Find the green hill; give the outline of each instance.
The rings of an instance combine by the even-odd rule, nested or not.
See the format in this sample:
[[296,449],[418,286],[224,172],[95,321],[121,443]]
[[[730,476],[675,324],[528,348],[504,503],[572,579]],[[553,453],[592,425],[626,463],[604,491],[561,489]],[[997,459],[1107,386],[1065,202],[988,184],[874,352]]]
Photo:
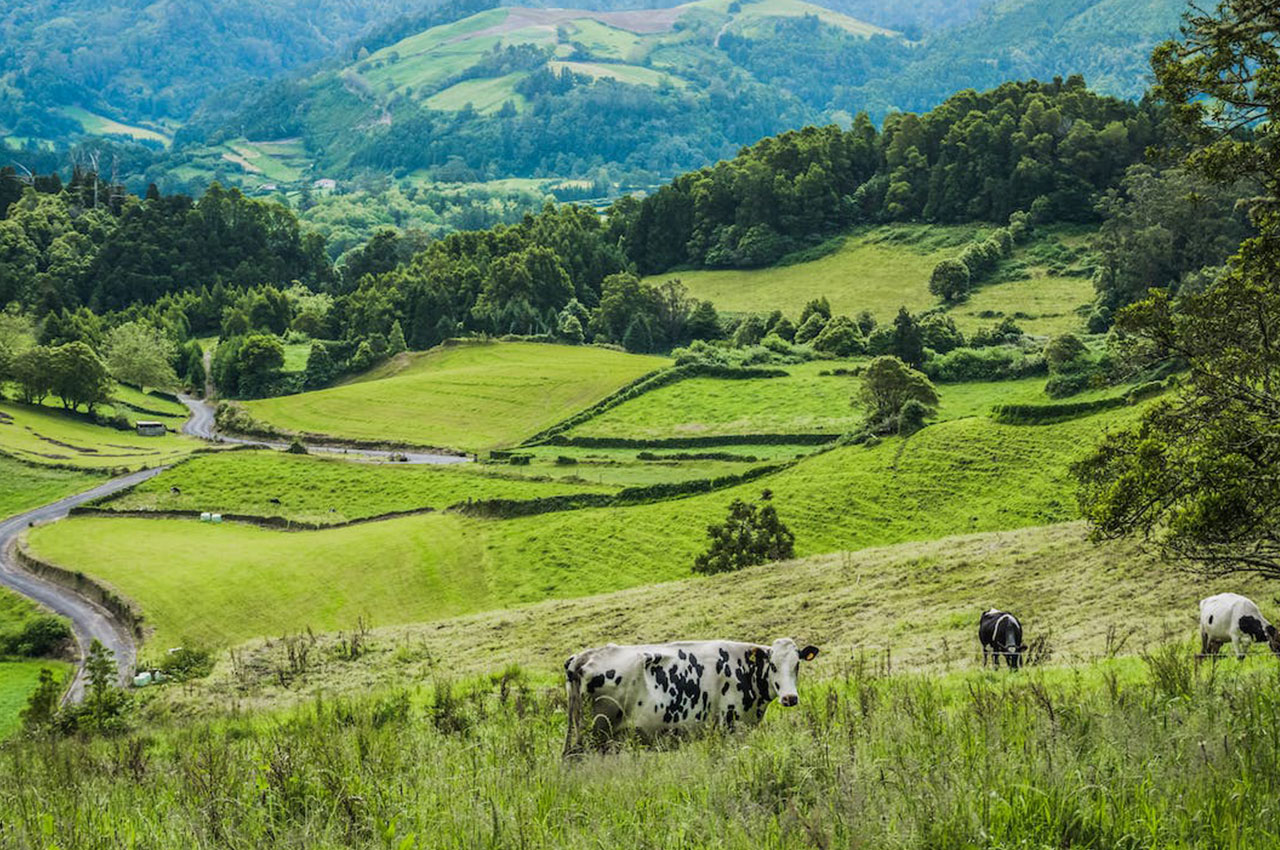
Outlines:
[[733,498],[755,499],[767,487],[780,514],[796,534],[796,554],[803,556],[965,533],[1011,529],[1071,520],[1077,515],[1067,493],[1067,464],[1106,427],[1131,420],[1135,409],[1124,409],[1060,424],[1035,427],[1005,426],[977,417],[939,423],[907,439],[893,438],[873,447],[853,446],[831,450],[749,483],[701,495],[633,506],[571,510],[507,520],[482,520],[447,514],[405,518],[323,531],[290,533],[232,524],[216,526],[185,520],[75,518],[31,531],[30,546],[44,558],[103,579],[139,605],[162,647],[186,640],[221,646],[259,636],[311,628],[329,630],[347,627],[362,615],[379,625],[427,620],[554,598],[576,597],[689,576],[694,556],[705,547],[705,526],[721,519]]
[[627,383],[668,363],[662,358],[627,354],[601,348],[518,343],[452,345],[429,352],[403,355],[349,383],[335,388],[245,403],[254,418],[282,429],[352,439],[395,442],[475,451],[512,445],[592,404]]

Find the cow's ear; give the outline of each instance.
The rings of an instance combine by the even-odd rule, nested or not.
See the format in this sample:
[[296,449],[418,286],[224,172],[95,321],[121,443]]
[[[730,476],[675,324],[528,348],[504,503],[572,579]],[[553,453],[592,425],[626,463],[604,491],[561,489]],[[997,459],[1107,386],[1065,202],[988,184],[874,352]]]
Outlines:
[[802,661],[812,661],[819,653],[819,648],[810,644],[800,651],[799,656]]

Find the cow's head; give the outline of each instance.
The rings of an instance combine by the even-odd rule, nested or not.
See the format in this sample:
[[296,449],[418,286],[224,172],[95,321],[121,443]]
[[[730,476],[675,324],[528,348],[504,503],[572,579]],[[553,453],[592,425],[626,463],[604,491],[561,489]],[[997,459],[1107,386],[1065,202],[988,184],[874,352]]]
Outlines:
[[1280,632],[1275,625],[1268,624],[1265,629],[1268,644],[1272,652],[1280,657]]
[[795,706],[798,701],[798,674],[801,661],[810,661],[818,655],[819,649],[812,645],[799,649],[791,638],[783,638],[775,641],[768,651],[765,659],[769,690],[768,699],[778,699],[781,705],[788,707]]

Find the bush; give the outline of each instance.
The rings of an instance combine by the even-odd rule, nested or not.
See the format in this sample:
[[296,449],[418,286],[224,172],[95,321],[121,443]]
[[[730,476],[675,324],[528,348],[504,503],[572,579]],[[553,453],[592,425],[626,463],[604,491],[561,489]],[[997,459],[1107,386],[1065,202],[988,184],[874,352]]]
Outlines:
[[1045,392],[1051,398],[1065,398],[1079,393],[1093,386],[1102,384],[1103,376],[1098,370],[1085,368],[1074,371],[1052,375],[1046,383]]
[[857,325],[846,316],[836,316],[827,323],[821,332],[813,341],[812,345],[815,350],[839,357],[849,357],[864,353],[867,347]]
[[72,632],[65,621],[52,615],[41,615],[26,621],[18,631],[5,635],[0,640],[0,650],[3,654],[27,657],[50,657],[60,655],[72,637]]
[[795,333],[794,340],[798,345],[810,342],[820,335],[827,322],[827,318],[820,313],[815,311],[805,319]]
[[1114,397],[1085,402],[1046,404],[1005,404],[995,406],[992,411],[992,419],[1003,424],[1028,425],[1037,424],[1049,424],[1083,416],[1125,405],[1128,400],[1124,397]]
[[925,375],[909,367],[896,357],[884,356],[875,359],[867,367],[862,376],[859,399],[865,409],[868,428],[872,431],[895,430],[901,426],[901,414],[910,401],[914,401],[924,408],[924,414],[915,413],[921,420],[935,411],[939,402],[936,389]]
[[292,454],[308,454],[308,451],[306,447],[299,437],[295,436],[291,441],[285,452]]
[[1046,374],[1047,368],[1043,357],[1027,355],[1017,349],[1007,346],[983,348],[958,348],[944,355],[935,357],[924,364],[923,370],[931,379],[939,382],[986,381],[1008,380]]
[[897,428],[898,433],[904,436],[912,434],[924,427],[926,419],[933,414],[934,410],[915,398],[908,400],[902,407],[898,415]]
[[207,676],[214,669],[213,653],[209,649],[180,647],[169,651],[155,668],[171,680],[180,682]]
[[724,522],[708,525],[709,549],[695,559],[694,572],[706,575],[739,570],[745,567],[794,557],[794,535],[778,517],[772,504],[748,503],[736,498],[730,506],[728,516]]
[[919,324],[924,345],[939,354],[944,354],[965,345],[964,337],[951,317],[941,313],[933,313],[924,317]]
[[1044,350],[1044,355],[1049,368],[1052,373],[1071,371],[1071,366],[1088,355],[1088,349],[1074,334],[1066,333],[1056,337],[1048,343]]

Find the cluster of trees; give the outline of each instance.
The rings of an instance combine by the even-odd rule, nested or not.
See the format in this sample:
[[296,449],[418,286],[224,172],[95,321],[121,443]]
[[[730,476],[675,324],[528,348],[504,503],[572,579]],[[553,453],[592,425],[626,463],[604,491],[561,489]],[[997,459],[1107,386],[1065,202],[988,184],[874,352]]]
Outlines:
[[957,257],[941,261],[932,271],[929,283],[930,292],[949,303],[963,301],[974,287],[994,271],[1000,260],[1010,256],[1016,243],[1024,241],[1031,234],[1030,215],[1022,210],[1011,214],[1009,225],[967,245]]
[[1038,220],[1095,220],[1095,197],[1109,188],[1160,136],[1160,120],[1153,107],[1102,97],[1088,90],[1080,77],[1044,82],[1007,83],[985,93],[962,91],[925,115],[891,114],[878,132],[864,113],[847,129],[810,127],[761,141],[729,161],[682,176],[644,200],[622,199],[611,210],[611,225],[620,231],[629,255],[644,273],[660,272],[678,265],[749,266],[766,264],[820,236],[863,222],[925,219],[933,221],[1006,221],[1014,211],[1029,211]]
[[238,190],[212,185],[198,201],[183,195],[162,196],[153,187],[144,198],[136,198],[118,185],[105,183],[95,173],[76,170],[65,188],[55,175],[27,188],[11,168],[0,170],[0,196],[9,199],[0,222],[0,305],[15,301],[41,313],[86,306],[97,311],[121,309],[135,303],[151,303],[166,295],[215,285],[248,286],[268,282],[287,284],[295,280],[320,289],[331,282],[333,272],[320,237],[302,232],[295,216],[286,206],[247,198]]

